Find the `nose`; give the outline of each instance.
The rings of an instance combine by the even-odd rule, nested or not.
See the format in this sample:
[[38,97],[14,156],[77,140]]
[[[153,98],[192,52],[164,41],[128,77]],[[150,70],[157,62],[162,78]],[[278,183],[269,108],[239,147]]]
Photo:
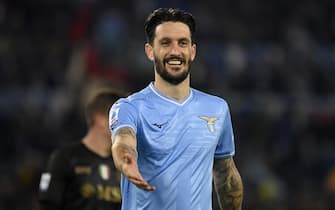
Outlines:
[[180,48],[178,44],[179,43],[175,43],[171,45],[171,47],[170,54],[173,55],[178,55],[179,57],[180,53]]

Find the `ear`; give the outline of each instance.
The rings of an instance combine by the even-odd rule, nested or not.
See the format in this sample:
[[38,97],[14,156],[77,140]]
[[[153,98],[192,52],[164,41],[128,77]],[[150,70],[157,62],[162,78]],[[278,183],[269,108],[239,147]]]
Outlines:
[[196,54],[196,44],[192,44],[191,49],[191,56],[192,62],[195,58]]
[[153,51],[153,47],[148,43],[146,43],[145,46],[145,51],[147,56],[149,60],[153,61],[154,59]]

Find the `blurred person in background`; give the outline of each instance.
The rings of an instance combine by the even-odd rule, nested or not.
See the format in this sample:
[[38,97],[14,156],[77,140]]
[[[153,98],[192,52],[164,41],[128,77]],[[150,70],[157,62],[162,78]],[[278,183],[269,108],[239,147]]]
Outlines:
[[46,169],[41,176],[39,188],[39,204],[40,210],[83,210],[87,209],[106,210],[118,210],[121,206],[121,197],[119,185],[120,179],[120,174],[114,167],[110,146],[110,132],[108,128],[108,115],[109,109],[113,103],[123,95],[115,91],[107,89],[102,89],[95,92],[87,102],[85,109],[85,114],[88,130],[82,141],[73,143],[53,152],[49,159]]
[[142,90],[126,98],[121,99],[114,104],[110,112],[110,123],[113,144],[112,148],[115,165],[122,173],[121,185],[123,210],[142,209],[152,210],[163,209],[175,209],[179,210],[192,209],[212,209],[212,181],[214,175],[214,184],[221,209],[241,210],[243,189],[242,180],[233,160],[235,152],[234,137],[229,108],[227,102],[220,98],[197,90],[190,87],[190,67],[195,57],[196,51],[196,46],[194,42],[195,22],[191,14],[178,9],[168,8],[160,8],[151,13],[145,22],[145,29],[147,40],[145,51],[148,58],[154,63],[155,75],[155,80]]

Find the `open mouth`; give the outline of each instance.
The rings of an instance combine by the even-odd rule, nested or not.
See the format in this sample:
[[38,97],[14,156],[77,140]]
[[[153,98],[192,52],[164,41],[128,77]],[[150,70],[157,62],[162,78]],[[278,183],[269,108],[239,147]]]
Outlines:
[[180,60],[170,60],[166,62],[167,64],[172,65],[181,65],[182,63],[182,61]]
[[165,63],[172,66],[179,66],[183,64],[184,63],[184,59],[177,57],[179,58],[171,58],[165,59]]

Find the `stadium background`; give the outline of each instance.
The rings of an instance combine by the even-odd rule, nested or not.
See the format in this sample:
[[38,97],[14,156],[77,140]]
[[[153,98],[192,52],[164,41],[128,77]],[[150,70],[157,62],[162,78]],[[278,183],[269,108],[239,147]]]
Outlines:
[[133,92],[145,86],[152,80],[153,70],[151,64],[144,55],[143,47],[145,40],[143,29],[144,18],[156,7],[177,7],[191,11],[195,15],[198,25],[197,41],[198,45],[197,59],[192,68],[192,83],[194,87],[226,98],[230,105],[235,132],[237,152],[235,159],[244,181],[245,191],[244,210],[326,210],[335,209],[335,71],[335,8],[333,0],[215,0],[202,1],[198,0],[143,0],[139,1],[125,0],[119,2],[98,0],[5,0],[0,2],[0,119],[1,130],[0,210],[27,210],[36,209],[36,195],[40,174],[51,151],[62,144],[80,140],[86,129],[82,111],[82,103],[95,87],[108,85],[129,92]]

